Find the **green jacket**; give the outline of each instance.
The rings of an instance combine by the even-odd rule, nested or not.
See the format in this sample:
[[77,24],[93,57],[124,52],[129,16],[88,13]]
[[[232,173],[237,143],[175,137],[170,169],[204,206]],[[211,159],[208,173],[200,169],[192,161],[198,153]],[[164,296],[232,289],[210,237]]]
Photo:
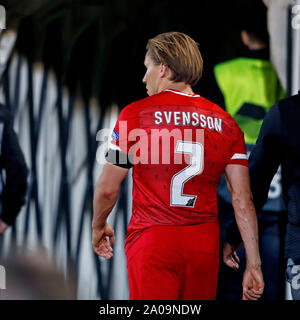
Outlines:
[[247,58],[239,58],[221,63],[215,66],[214,71],[217,82],[223,94],[225,103],[226,111],[231,114],[239,125],[244,134],[246,144],[255,144],[257,139],[262,122],[265,115],[276,101],[285,97],[285,92],[281,86],[275,70],[271,63],[266,60]]

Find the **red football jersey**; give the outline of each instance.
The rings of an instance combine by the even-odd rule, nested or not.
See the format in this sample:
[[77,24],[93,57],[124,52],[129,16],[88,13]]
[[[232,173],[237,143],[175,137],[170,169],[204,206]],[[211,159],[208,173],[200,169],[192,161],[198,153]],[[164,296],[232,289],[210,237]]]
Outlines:
[[191,95],[168,89],[127,106],[121,112],[113,132],[111,149],[118,150],[119,153],[125,154],[134,162],[133,171],[133,197],[132,216],[129,224],[126,245],[130,242],[139,231],[152,226],[163,225],[191,225],[206,222],[213,222],[218,223],[217,196],[217,187],[221,176],[227,164],[239,164],[249,166],[242,132],[232,117],[218,106],[198,95]]

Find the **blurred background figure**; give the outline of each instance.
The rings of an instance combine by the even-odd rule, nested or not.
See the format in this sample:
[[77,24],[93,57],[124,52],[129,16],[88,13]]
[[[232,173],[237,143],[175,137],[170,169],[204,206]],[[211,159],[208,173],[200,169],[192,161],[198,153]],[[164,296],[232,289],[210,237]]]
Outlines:
[[251,183],[253,190],[253,198],[257,209],[261,208],[267,199],[267,194],[270,183],[279,165],[282,165],[283,188],[283,192],[288,214],[284,251],[286,260],[284,264],[286,271],[287,279],[290,285],[293,300],[300,300],[300,286],[299,282],[300,274],[300,214],[298,209],[300,201],[300,167],[299,163],[300,155],[299,131],[300,105],[300,90],[297,95],[282,100],[275,104],[264,120],[260,133],[258,141],[249,160],[249,164]]
[[[299,210],[298,210],[300,198],[300,173],[299,160],[300,156],[299,131],[300,90],[297,95],[279,101],[273,106],[265,118],[256,144],[249,158],[249,167],[253,199],[257,211],[259,211],[267,200],[269,187],[272,179],[280,164],[282,166],[283,186],[283,192],[288,212],[287,230],[285,240],[286,277],[293,300],[300,300],[300,287],[299,283],[300,273],[300,227]],[[235,246],[226,244],[224,251],[224,260],[227,265],[232,267],[230,260],[234,256]],[[234,228],[234,223],[229,227]]]
[[6,259],[0,261],[5,268],[6,278],[6,289],[0,291],[0,300],[59,300],[63,299],[69,300],[76,299],[76,277],[74,277],[73,270],[68,270],[68,280],[65,279],[64,275],[53,260],[49,258],[44,248],[42,248],[32,251],[24,247],[20,247],[14,249]]
[[[236,120],[243,132],[248,154],[250,154],[256,142],[263,119],[273,104],[283,98],[285,94],[273,65],[269,60],[269,52],[266,9],[262,2],[248,8],[246,17],[240,17],[241,37],[245,49],[239,57],[217,64],[214,69],[216,83],[212,88],[211,99],[225,109]],[[263,299],[272,300],[283,299],[284,292],[283,243],[286,214],[281,191],[281,174],[279,170],[274,179],[269,194],[269,201],[259,213],[260,249],[265,285]],[[241,261],[239,270],[234,270],[221,263],[220,286],[220,295],[229,300],[240,300],[242,295],[240,284],[245,263],[244,247],[236,250]],[[224,178],[218,187],[219,205],[219,211],[221,223],[221,229],[225,230],[225,227],[233,220],[233,212],[230,198]],[[234,234],[229,231],[227,235],[223,234],[223,241],[233,241]]]
[[18,214],[22,206],[25,202],[25,197],[26,191],[28,170],[25,161],[23,153],[19,145],[18,139],[12,125],[12,120],[8,111],[4,105],[0,104],[0,168],[1,172],[0,181],[0,234],[3,234],[9,225],[13,225]]

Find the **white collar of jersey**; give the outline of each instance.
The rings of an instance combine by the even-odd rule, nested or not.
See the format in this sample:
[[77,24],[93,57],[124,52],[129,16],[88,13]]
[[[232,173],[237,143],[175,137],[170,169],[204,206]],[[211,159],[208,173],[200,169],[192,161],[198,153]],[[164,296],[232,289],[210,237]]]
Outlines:
[[165,91],[170,92],[181,95],[192,97],[200,97],[200,95],[196,94],[191,95],[191,94],[184,93],[180,91],[168,89],[166,89],[162,91]]

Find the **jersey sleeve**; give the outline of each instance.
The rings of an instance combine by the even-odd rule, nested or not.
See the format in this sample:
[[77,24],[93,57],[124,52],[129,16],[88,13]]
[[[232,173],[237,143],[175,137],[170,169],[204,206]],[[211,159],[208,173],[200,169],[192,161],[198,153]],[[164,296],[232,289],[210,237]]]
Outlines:
[[132,109],[132,105],[129,105],[122,110],[118,118],[115,126],[112,133],[110,145],[108,151],[106,155],[106,160],[111,163],[124,168],[131,168],[133,165],[133,157],[130,153],[131,148],[135,141],[128,140],[129,135],[132,130],[136,128],[136,116]]
[[234,164],[243,165],[248,167],[248,158],[245,145],[244,136],[243,132],[238,128],[237,127],[236,134],[236,138],[233,143],[230,152],[228,162],[228,164]]

